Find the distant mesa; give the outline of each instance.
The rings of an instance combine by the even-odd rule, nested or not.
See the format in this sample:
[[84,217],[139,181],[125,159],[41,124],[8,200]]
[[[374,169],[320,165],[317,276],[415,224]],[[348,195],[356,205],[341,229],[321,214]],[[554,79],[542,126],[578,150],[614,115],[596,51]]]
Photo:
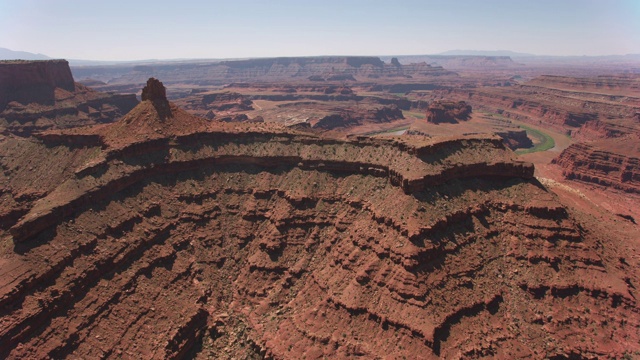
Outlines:
[[[391,61],[391,67],[406,67],[411,64],[424,62],[430,64],[434,67],[442,67],[445,69],[454,71],[487,68],[505,68],[520,67],[521,64],[514,62],[512,58],[508,56],[464,55],[410,55],[406,56],[400,56],[392,58],[382,58]],[[397,59],[398,63],[409,64],[409,65],[396,65],[393,59]]]
[[77,81],[83,85],[90,87],[97,86],[104,86],[108,84],[102,81],[89,78],[87,78],[79,81]]
[[334,74],[336,75],[331,75],[326,79],[329,81],[356,81],[356,79],[350,74]]
[[313,75],[308,77],[308,80],[313,81],[326,81],[324,77],[320,75]]
[[345,128],[367,124],[374,124],[387,123],[404,118],[402,111],[396,104],[389,105],[368,109],[357,109],[359,110],[345,109],[336,113],[328,115],[310,124],[312,129],[325,130],[331,130],[341,128]]
[[446,101],[435,101],[427,107],[426,118],[427,122],[435,124],[444,123],[456,123],[467,120],[469,118],[472,111],[472,106],[463,101],[456,102]]
[[47,60],[41,61],[9,60],[0,62],[0,131],[27,136],[37,131],[69,128],[96,124],[113,122],[132,109],[138,102],[134,94],[118,95],[98,92],[74,81],[68,62],[64,60]]
[[337,94],[335,93],[342,95],[353,95],[355,94],[353,90],[350,87],[346,86],[341,87],[335,86],[329,86],[324,89],[324,94]]
[[0,62],[0,111],[11,101],[16,101],[24,105],[35,103],[46,105],[53,105],[55,102],[55,89],[58,88],[71,92],[75,91],[75,85],[67,60],[36,61],[9,60]]
[[335,56],[331,57],[293,57],[216,61],[205,63],[160,63],[149,66],[138,65],[88,66],[73,66],[73,75],[79,79],[90,78],[108,83],[111,90],[123,85],[142,82],[152,75],[166,82],[216,86],[237,82],[280,82],[292,79],[307,79],[311,81],[359,81],[375,78],[419,78],[439,76],[458,76],[455,72],[446,70],[439,66],[431,66],[425,62],[417,63],[402,62],[407,65],[402,65],[398,62],[386,63],[378,57],[362,57]]
[[507,50],[449,50],[436,55],[443,56],[481,56],[504,57],[532,57],[536,56],[535,54],[527,53],[516,52]]

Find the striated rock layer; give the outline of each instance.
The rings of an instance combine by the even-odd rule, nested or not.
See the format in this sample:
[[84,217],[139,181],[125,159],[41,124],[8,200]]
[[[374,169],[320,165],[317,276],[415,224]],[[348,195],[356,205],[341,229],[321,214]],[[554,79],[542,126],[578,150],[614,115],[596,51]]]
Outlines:
[[402,110],[395,105],[390,105],[386,106],[379,106],[369,109],[343,109],[338,113],[325,116],[315,121],[310,121],[310,127],[313,129],[328,130],[339,128],[346,128],[350,126],[355,126],[370,123],[384,123],[404,118]]
[[458,123],[458,121],[463,121],[468,119],[472,111],[472,107],[463,101],[456,102],[446,101],[435,101],[428,106],[425,117],[427,122],[436,124],[443,123]]
[[[633,120],[636,113],[640,112],[640,76],[636,75],[626,76],[604,76],[589,78],[554,76],[541,76],[519,85],[500,87],[479,87],[472,90],[462,88],[445,90],[433,98],[457,99],[466,101],[476,109],[498,113],[506,117],[516,119],[551,128],[585,139],[606,138],[616,138],[631,134],[637,136],[640,132],[639,122]],[[600,128],[598,132],[588,131],[581,133],[584,128]]]
[[107,94],[94,91],[79,83],[75,83],[67,61],[63,60],[49,60],[45,61],[0,61],[0,131],[22,135],[29,135],[33,132],[56,128],[60,129],[101,123],[112,122],[132,109],[138,102],[135,95],[121,95]]
[[16,101],[23,104],[27,104],[31,102],[53,105],[55,102],[55,95],[54,90],[57,88],[71,92],[75,92],[75,84],[67,61],[63,60],[53,60],[49,61],[0,61],[0,110],[4,109],[9,102]]
[[567,179],[596,184],[621,190],[628,192],[640,193],[640,158],[610,152],[588,144],[579,143],[572,145],[563,151],[553,162],[563,168],[563,174]]
[[[603,249],[596,235],[588,232],[533,177],[533,165],[516,161],[498,137],[469,137],[435,140],[413,135],[395,139],[356,138],[344,141],[325,139],[269,125],[211,123],[188,114],[171,104],[171,116],[163,118],[148,99],[117,123],[94,130],[53,133],[39,141],[5,137],[0,143],[7,156],[0,158],[3,208],[17,208],[22,216],[3,216],[0,288],[0,357],[15,358],[315,358],[378,357],[437,358],[474,357],[593,358],[639,348],[635,277],[626,277],[624,266]],[[25,154],[37,154],[23,167]]]
[[106,88],[118,91],[134,84],[142,83],[151,75],[162,78],[167,84],[177,83],[210,86],[224,85],[234,82],[273,82],[280,83],[288,81],[350,81],[386,78],[431,78],[445,76],[458,76],[454,72],[446,70],[439,66],[432,66],[424,62],[399,66],[383,62],[379,57],[353,56],[329,56],[327,57],[286,57],[222,61],[220,62],[204,61],[179,63],[151,64],[143,66],[118,65],[102,67],[98,66],[76,67],[72,69],[75,77],[79,79],[93,79],[109,82]]

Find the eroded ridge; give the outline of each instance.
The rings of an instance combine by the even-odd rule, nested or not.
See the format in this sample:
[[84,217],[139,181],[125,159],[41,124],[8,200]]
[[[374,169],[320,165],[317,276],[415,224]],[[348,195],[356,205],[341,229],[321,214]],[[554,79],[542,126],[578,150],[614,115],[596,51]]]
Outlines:
[[[35,147],[46,154],[67,154],[40,181],[40,192],[21,198],[19,184],[8,181],[11,191],[2,192],[3,199],[20,207],[22,216],[6,217],[0,284],[0,357],[17,358],[107,357],[180,358],[188,355],[198,358],[264,358],[380,357],[437,358],[494,356],[543,358],[577,353],[592,357],[624,353],[638,337],[639,318],[633,281],[624,277],[624,269],[604,254],[597,237],[589,233],[533,177],[533,166],[516,161],[498,138],[472,137],[436,140],[410,136],[403,140],[355,138],[346,141],[326,139],[266,125],[209,123],[189,117],[172,106],[172,116],[158,123],[148,99],[117,123],[96,132],[55,133],[35,143],[15,138],[14,157]],[[3,158],[4,177],[22,176],[24,169]],[[45,166],[34,161],[35,172]]]
[[640,193],[640,159],[635,156],[630,156],[619,154],[604,150],[592,145],[579,143],[572,145],[563,151],[553,162],[562,167],[564,177],[568,179],[595,184],[620,190],[631,193]]

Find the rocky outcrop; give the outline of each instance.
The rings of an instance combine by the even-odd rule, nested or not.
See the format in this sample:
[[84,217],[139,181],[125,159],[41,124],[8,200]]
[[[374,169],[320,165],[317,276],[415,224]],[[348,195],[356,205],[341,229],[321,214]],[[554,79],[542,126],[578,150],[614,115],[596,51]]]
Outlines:
[[204,117],[208,119],[216,119],[216,120],[237,118],[239,120],[243,117],[247,117],[245,112],[254,110],[253,101],[249,97],[234,91],[210,92],[194,92],[189,96],[180,100],[179,104],[183,108],[196,115]]
[[564,177],[568,179],[573,180],[590,183],[634,193],[640,193],[640,159],[637,157],[631,157],[603,150],[587,144],[579,143],[572,145],[563,151],[553,162],[562,167]]
[[530,148],[534,146],[533,142],[528,136],[526,130],[509,130],[503,131],[496,132],[496,135],[500,136],[503,140],[506,146],[513,150],[520,149]]
[[456,123],[467,120],[470,117],[472,109],[470,105],[462,101],[458,102],[444,101],[434,101],[427,107],[426,118],[427,122],[435,124],[444,123]]
[[356,110],[345,109],[339,113],[328,115],[311,124],[312,129],[330,130],[338,128],[346,128],[361,125],[368,123],[385,123],[404,118],[402,111],[398,106],[392,105],[379,107],[370,110],[362,109],[354,109]]
[[154,78],[149,78],[146,85],[143,89],[141,97],[143,101],[149,101],[152,103],[161,119],[164,119],[168,117],[172,117],[171,108],[168,100],[166,94],[166,90],[163,84],[158,80]]
[[227,91],[226,92],[202,95],[202,104],[208,109],[222,111],[232,110],[243,111],[248,111],[253,110],[252,101],[242,94]]
[[138,102],[135,95],[118,95],[101,93],[94,91],[79,83],[74,83],[67,61],[61,60],[52,60],[48,61],[8,61],[0,62],[0,131],[26,136],[36,131],[51,129],[58,129],[112,122],[132,109]]
[[[296,132],[274,125],[212,122],[189,115],[170,103],[172,116],[163,119],[150,98],[115,123],[95,129],[56,131],[58,144],[10,137],[1,141],[2,204],[20,206],[22,214],[6,219],[10,231],[0,228],[0,238],[8,242],[0,250],[0,358],[208,358],[345,358],[420,357],[428,359],[460,357],[560,357],[574,352],[586,357],[618,356],[638,346],[636,292],[618,258],[605,257],[599,237],[592,236],[533,177],[533,165],[517,161],[499,137],[474,136],[429,139],[422,137],[329,139]],[[83,136],[97,136],[99,142],[69,147],[63,140],[68,134],[77,142]]]
[[0,111],[4,110],[9,102],[15,101],[23,105],[27,105],[33,103],[45,105],[52,105],[56,102],[55,89],[58,88],[73,93],[75,90],[75,85],[67,60],[27,61],[13,60],[11,61],[0,61]]
[[324,89],[324,94],[329,94],[350,95],[355,95],[355,94],[351,88],[347,86],[340,86],[342,87],[334,86],[329,86]]

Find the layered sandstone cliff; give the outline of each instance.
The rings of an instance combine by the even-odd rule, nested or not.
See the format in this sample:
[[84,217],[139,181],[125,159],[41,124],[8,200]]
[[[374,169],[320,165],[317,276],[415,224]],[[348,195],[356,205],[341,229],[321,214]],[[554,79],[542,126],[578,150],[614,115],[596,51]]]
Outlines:
[[520,67],[523,65],[516,62],[509,56],[496,56],[474,55],[410,55],[406,56],[400,56],[396,58],[392,58],[391,61],[395,60],[400,63],[405,63],[425,62],[434,65],[441,66],[447,69],[460,70],[466,71],[471,70],[485,70],[495,68],[509,68]]
[[466,120],[470,117],[472,111],[472,107],[463,101],[456,102],[446,101],[435,101],[428,105],[425,118],[426,118],[427,122],[436,124],[443,123],[457,123]]
[[28,104],[33,102],[46,105],[53,105],[56,99],[55,94],[55,89],[57,88],[71,92],[75,92],[75,84],[67,61],[63,60],[39,61],[0,61],[0,111],[4,109],[10,101],[16,101],[24,105]]
[[[440,98],[466,101],[476,109],[501,114],[506,117],[520,120],[552,128],[565,133],[589,138],[606,136],[617,137],[640,132],[639,122],[633,120],[640,109],[640,76],[628,75],[630,76],[604,76],[589,78],[554,76],[540,76],[525,83],[506,87],[480,87],[472,90],[460,88],[437,91],[436,99]],[[584,127],[606,129],[598,135],[591,131],[582,131]]]
[[316,121],[313,121],[310,125],[312,129],[330,130],[338,128],[345,128],[371,123],[385,123],[404,118],[402,111],[396,105],[391,105],[387,106],[380,106],[369,109],[344,109],[336,113],[322,117]]
[[133,108],[138,102],[134,95],[119,95],[100,93],[74,82],[67,60],[48,60],[46,61],[0,61],[0,129],[4,132],[8,132],[23,135],[28,135],[35,131],[57,128],[67,128],[107,122],[112,122]]
[[[517,161],[498,137],[471,136],[433,139],[417,136],[384,139],[358,138],[335,140],[295,132],[272,124],[229,124],[207,121],[186,113],[164,99],[152,96],[116,123],[97,128],[47,132],[37,142],[18,138],[2,138],[2,209],[22,209],[19,216],[3,216],[0,291],[0,357],[17,358],[303,358],[369,357],[446,358],[459,357],[546,358],[617,356],[629,349],[638,349],[636,290],[618,259],[604,253],[602,247],[551,194],[533,179],[533,165]],[[161,84],[150,79],[147,86],[158,89]]]
[[563,151],[553,162],[563,168],[563,174],[567,179],[596,184],[621,190],[628,192],[640,193],[640,158],[631,156],[627,156],[604,150],[588,144],[579,143],[572,145]]
[[221,85],[233,82],[280,82],[286,80],[353,81],[358,79],[430,77],[456,74],[439,66],[432,66],[426,63],[410,64],[398,66],[382,62],[379,57],[290,57],[238,60],[217,62],[170,64],[151,64],[143,69],[128,66],[90,67],[74,67],[73,72],[77,79],[95,79],[109,82],[109,88],[117,91],[119,85],[141,84],[151,75],[161,78],[167,83],[179,82],[183,84],[209,85]]

